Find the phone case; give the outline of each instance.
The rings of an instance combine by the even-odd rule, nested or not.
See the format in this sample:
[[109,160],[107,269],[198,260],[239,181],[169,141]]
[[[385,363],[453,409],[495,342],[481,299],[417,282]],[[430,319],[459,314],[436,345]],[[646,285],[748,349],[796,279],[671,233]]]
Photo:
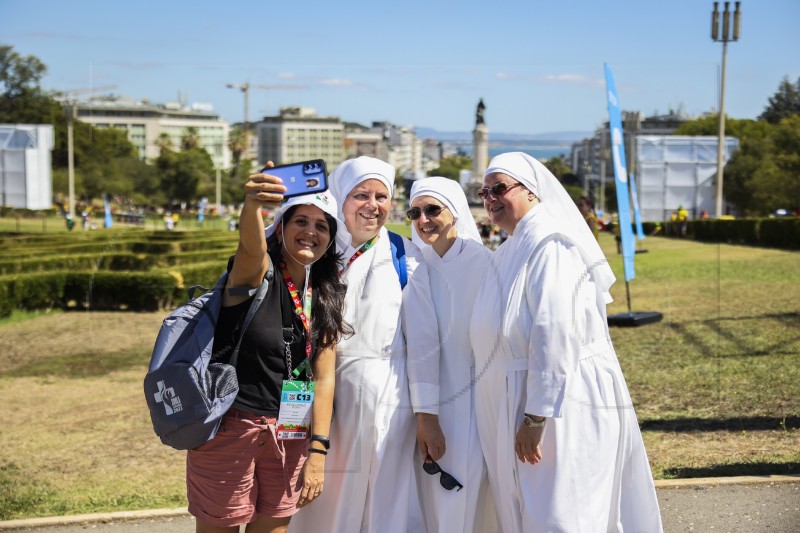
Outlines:
[[289,198],[306,194],[325,191],[328,188],[325,162],[321,159],[312,160],[266,168],[262,169],[262,173],[280,177],[287,190],[284,194],[284,198]]

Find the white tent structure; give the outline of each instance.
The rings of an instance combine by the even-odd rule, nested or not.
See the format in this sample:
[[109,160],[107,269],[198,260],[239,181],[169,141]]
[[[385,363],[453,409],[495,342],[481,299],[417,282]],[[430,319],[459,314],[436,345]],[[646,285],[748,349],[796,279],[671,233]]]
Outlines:
[[52,125],[0,125],[0,179],[1,191],[0,202],[3,206],[35,210],[52,208],[52,194],[51,151],[54,146],[54,133]]
[[[668,220],[671,214],[681,206],[688,210],[692,218],[698,217],[703,210],[714,214],[716,193],[715,180],[717,169],[717,154],[718,138],[714,136],[636,136],[636,156],[635,177],[637,181],[637,190],[642,219],[648,221]],[[724,161],[727,162],[738,147],[740,141],[733,137],[726,137],[725,144]]]

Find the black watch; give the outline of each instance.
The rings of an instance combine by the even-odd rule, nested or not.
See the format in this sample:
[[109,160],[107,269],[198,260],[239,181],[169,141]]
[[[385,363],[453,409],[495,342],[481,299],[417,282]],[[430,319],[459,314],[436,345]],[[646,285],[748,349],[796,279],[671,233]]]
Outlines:
[[327,451],[330,447],[330,440],[328,436],[324,435],[312,435],[310,439],[311,442],[315,441],[320,442],[324,447]]

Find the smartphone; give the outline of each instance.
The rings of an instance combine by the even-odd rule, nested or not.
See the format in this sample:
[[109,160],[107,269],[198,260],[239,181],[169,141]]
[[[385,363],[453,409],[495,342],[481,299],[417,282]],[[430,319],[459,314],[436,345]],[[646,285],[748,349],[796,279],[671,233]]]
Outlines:
[[328,189],[326,169],[325,162],[321,159],[311,160],[267,168],[263,168],[261,172],[265,174],[269,174],[280,178],[287,190],[284,194],[285,199],[306,194],[322,192]]

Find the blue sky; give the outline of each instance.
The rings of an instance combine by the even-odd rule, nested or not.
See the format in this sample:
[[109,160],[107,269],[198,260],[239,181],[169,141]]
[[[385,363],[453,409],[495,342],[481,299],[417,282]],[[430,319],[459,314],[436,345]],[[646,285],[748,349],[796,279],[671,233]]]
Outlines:
[[[623,109],[652,114],[678,108],[695,115],[716,108],[722,45],[710,40],[712,0],[495,0],[317,1],[184,1],[0,0],[0,41],[43,60],[49,69],[43,83],[48,90],[115,86],[111,92],[158,102],[177,99],[181,91],[190,102],[210,103],[223,118],[232,122],[243,119],[243,95],[225,84],[248,82],[270,87],[250,90],[250,120],[277,113],[280,106],[299,105],[315,108],[319,113],[366,124],[379,120],[446,131],[471,131],[476,103],[484,97],[489,132],[535,134],[564,131],[591,131],[607,119],[602,66],[607,61],[614,71]],[[726,112],[733,118],[756,118],[785,75],[794,81],[800,76],[800,0],[744,0],[741,41],[728,45]]]

